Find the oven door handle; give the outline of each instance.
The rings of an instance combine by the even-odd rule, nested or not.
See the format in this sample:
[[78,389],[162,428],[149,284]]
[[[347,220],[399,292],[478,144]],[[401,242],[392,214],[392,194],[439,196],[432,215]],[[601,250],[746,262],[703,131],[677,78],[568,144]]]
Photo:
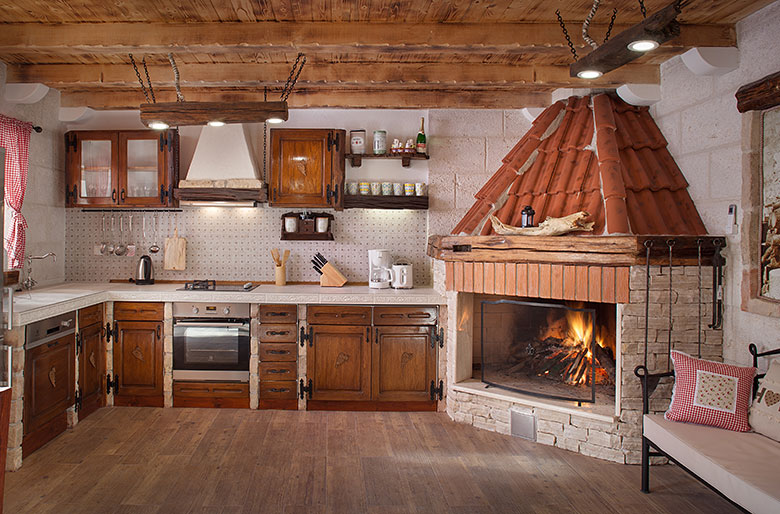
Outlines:
[[206,322],[187,322],[177,321],[174,326],[193,327],[222,328],[237,328],[244,327],[248,325],[248,323],[236,322],[212,322],[214,323]]

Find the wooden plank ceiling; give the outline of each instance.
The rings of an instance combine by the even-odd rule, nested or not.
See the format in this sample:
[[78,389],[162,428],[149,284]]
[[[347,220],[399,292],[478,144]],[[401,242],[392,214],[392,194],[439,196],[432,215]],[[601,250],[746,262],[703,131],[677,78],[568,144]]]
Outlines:
[[[42,82],[62,92],[62,106],[89,106],[97,109],[136,108],[144,100],[127,54],[146,59],[158,101],[174,101],[173,76],[166,54],[172,52],[179,66],[186,101],[261,101],[266,86],[273,100],[284,85],[297,52],[304,52],[308,62],[289,101],[291,107],[338,106],[367,107],[471,107],[506,108],[548,105],[551,90],[561,87],[615,87],[624,83],[658,83],[659,63],[694,46],[735,46],[735,23],[773,0],[692,0],[680,14],[681,36],[648,55],[593,82],[570,78],[568,68],[573,59],[556,19],[555,11],[559,8],[580,56],[588,53],[581,35],[581,24],[590,9],[591,0],[316,0],[181,0],[174,2],[131,0],[110,3],[103,0],[4,0],[0,18],[0,60],[8,64],[8,82]],[[603,0],[589,32],[596,39],[604,38],[613,8],[619,9],[613,35],[642,20],[638,0]],[[669,0],[645,0],[648,14],[668,5]]]

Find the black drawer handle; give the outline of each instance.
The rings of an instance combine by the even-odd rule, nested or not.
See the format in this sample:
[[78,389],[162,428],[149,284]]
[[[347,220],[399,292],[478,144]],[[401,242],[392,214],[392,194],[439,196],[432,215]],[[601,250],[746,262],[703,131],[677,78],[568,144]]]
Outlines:
[[215,393],[239,394],[242,394],[242,390],[230,389],[214,388],[213,391]]
[[288,312],[269,312],[265,314],[270,317],[282,317],[289,316],[292,314]]
[[49,348],[55,347],[55,346],[59,345],[59,341],[55,341],[55,342],[48,343],[47,346]]
[[402,315],[404,314],[380,314],[380,317],[383,318],[392,318],[396,319],[405,317]]
[[410,318],[426,318],[426,319],[431,317],[431,314],[426,312],[422,312],[420,313],[409,313],[407,316]]
[[268,330],[267,335],[279,336],[286,335],[290,333],[289,331],[269,331]]
[[197,393],[199,392],[206,393],[210,392],[208,388],[182,388],[178,390],[183,393]]
[[286,369],[270,369],[269,368],[268,373],[273,374],[285,374],[290,373],[290,370]]
[[290,351],[284,350],[268,350],[267,353],[273,355],[285,355],[290,354]]
[[287,388],[270,388],[269,391],[275,393],[283,393],[288,392],[291,390]]

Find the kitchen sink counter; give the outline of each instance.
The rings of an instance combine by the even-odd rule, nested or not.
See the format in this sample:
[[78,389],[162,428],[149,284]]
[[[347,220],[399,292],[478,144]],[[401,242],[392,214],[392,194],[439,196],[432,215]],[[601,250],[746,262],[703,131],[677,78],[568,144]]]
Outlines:
[[384,304],[435,305],[446,304],[446,299],[431,288],[418,288],[401,290],[389,289],[370,289],[366,286],[346,286],[339,288],[325,288],[318,285],[290,285],[284,286],[262,285],[249,292],[221,291],[176,291],[184,285],[168,283],[140,286],[128,283],[101,283],[67,282],[62,284],[14,293],[13,326],[20,326],[78,309],[109,301],[190,302],[229,302],[295,304],[348,304],[379,305]]

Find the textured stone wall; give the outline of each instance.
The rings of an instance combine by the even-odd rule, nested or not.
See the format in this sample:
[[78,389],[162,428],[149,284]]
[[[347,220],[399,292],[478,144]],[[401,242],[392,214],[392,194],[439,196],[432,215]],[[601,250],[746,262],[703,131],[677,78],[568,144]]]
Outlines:
[[[506,434],[510,433],[510,409],[536,416],[537,442],[616,462],[632,464],[639,463],[641,456],[641,427],[642,403],[640,381],[634,374],[635,367],[644,363],[645,307],[648,298],[645,266],[633,266],[630,277],[630,302],[618,307],[621,361],[620,414],[610,422],[577,414],[574,402],[569,413],[542,407],[530,405],[507,395],[505,400],[449,388],[448,414],[456,421],[471,424],[475,427]],[[650,273],[647,364],[650,372],[666,372],[670,326],[669,313],[671,308],[671,348],[698,356],[699,325],[701,328],[701,356],[716,361],[722,360],[723,332],[706,328],[711,312],[712,277],[710,268],[701,268],[701,292],[699,288],[699,270],[697,266],[673,267],[671,301],[669,294],[669,271],[667,267],[651,266]],[[650,411],[665,412],[671,397],[672,381],[665,378],[651,396]],[[451,327],[449,333],[451,338],[460,337],[457,328]],[[451,310],[458,300],[447,298]],[[701,325],[699,315],[699,296],[702,300]],[[455,364],[451,363],[447,371],[454,374]],[[499,390],[491,389],[491,394],[497,394]]]

